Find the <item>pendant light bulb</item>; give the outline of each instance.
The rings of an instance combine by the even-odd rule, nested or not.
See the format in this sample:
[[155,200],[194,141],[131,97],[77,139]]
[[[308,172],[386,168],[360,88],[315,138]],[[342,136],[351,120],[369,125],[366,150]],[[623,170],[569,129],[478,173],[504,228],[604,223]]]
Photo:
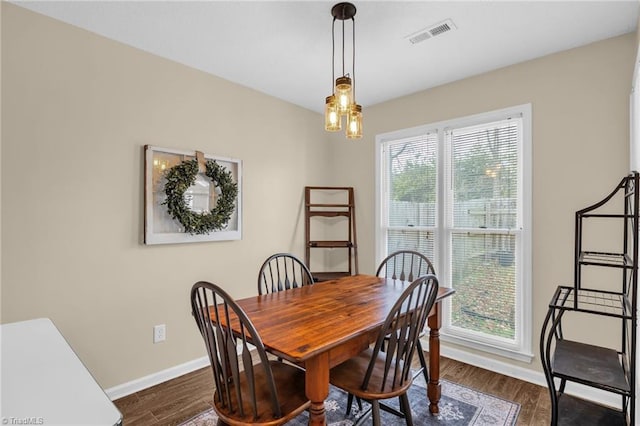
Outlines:
[[363,134],[362,129],[362,109],[361,105],[356,104],[352,104],[349,109],[347,118],[347,122],[346,137],[349,139],[357,139],[362,138]]
[[341,115],[347,115],[349,111],[350,106],[352,103],[352,83],[351,78],[347,76],[343,76],[336,79],[335,94],[337,98],[338,108]]
[[341,130],[341,123],[340,114],[338,110],[338,106],[336,98],[333,94],[330,96],[326,97],[325,110],[325,130],[330,131],[337,131]]

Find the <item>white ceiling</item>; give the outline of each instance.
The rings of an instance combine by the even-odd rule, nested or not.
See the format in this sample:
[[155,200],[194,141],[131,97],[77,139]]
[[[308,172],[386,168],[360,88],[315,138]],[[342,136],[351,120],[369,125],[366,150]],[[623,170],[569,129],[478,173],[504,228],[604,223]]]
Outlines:
[[[630,32],[636,29],[640,4],[638,0],[616,1],[369,1],[356,1],[356,76],[357,101],[365,107],[394,98],[523,61]],[[135,47],[207,72],[315,111],[322,112],[325,97],[331,94],[331,7],[338,1],[172,1],[13,1],[21,6]],[[407,36],[450,18],[458,29],[413,45],[407,40]],[[338,38],[341,21],[336,21]]]

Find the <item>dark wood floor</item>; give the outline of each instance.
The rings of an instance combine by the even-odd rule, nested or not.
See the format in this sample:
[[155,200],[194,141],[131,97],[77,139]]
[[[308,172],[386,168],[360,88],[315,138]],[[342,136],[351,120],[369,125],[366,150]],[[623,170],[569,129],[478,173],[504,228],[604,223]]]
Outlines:
[[[210,368],[205,368],[114,401],[124,417],[124,425],[131,426],[162,425],[176,425],[211,407],[212,389],[213,381]],[[550,419],[550,402],[547,389],[533,384],[445,358],[441,358],[441,378],[473,388],[521,404],[517,425],[525,425],[548,426]]]

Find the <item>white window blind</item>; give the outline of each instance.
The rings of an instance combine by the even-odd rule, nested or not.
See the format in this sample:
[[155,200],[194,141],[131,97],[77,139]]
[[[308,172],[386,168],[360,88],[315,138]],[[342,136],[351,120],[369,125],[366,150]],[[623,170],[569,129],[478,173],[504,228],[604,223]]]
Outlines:
[[530,252],[530,104],[499,111],[378,135],[378,203],[379,227],[376,234],[378,260],[398,249],[411,249],[423,253],[433,261],[441,285],[455,288],[456,292],[447,303],[443,320],[443,339],[519,359],[531,360]]
[[388,168],[387,172],[388,180],[386,184],[388,192],[387,226],[386,252],[391,253],[398,250],[407,249],[418,251],[426,255],[431,259],[435,258],[434,245],[434,232],[436,224],[437,168],[437,134],[428,134],[402,139],[388,145]]
[[519,232],[519,146],[522,136],[522,118],[515,117],[503,120],[445,131],[445,144],[449,147],[448,168],[451,176],[448,201],[450,206],[447,226],[451,256],[451,285],[456,291],[456,297],[452,298],[449,324],[451,333],[466,335],[476,333],[490,339],[499,338],[516,343],[518,308],[516,273],[517,266],[516,249]]

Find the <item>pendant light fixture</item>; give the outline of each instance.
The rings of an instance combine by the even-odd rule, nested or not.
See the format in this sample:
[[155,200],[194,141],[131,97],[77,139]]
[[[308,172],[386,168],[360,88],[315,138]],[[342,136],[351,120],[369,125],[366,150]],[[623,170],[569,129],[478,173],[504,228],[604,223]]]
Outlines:
[[[325,131],[338,131],[342,129],[342,116],[346,121],[346,137],[350,139],[357,139],[362,137],[362,107],[357,104],[355,97],[355,19],[356,9],[354,4],[344,2],[336,4],[330,11],[333,17],[332,28],[332,94],[325,99]],[[335,24],[336,20],[342,21],[342,61],[341,76],[335,79]],[[352,20],[352,50],[351,73],[347,72],[345,66],[345,20]]]

